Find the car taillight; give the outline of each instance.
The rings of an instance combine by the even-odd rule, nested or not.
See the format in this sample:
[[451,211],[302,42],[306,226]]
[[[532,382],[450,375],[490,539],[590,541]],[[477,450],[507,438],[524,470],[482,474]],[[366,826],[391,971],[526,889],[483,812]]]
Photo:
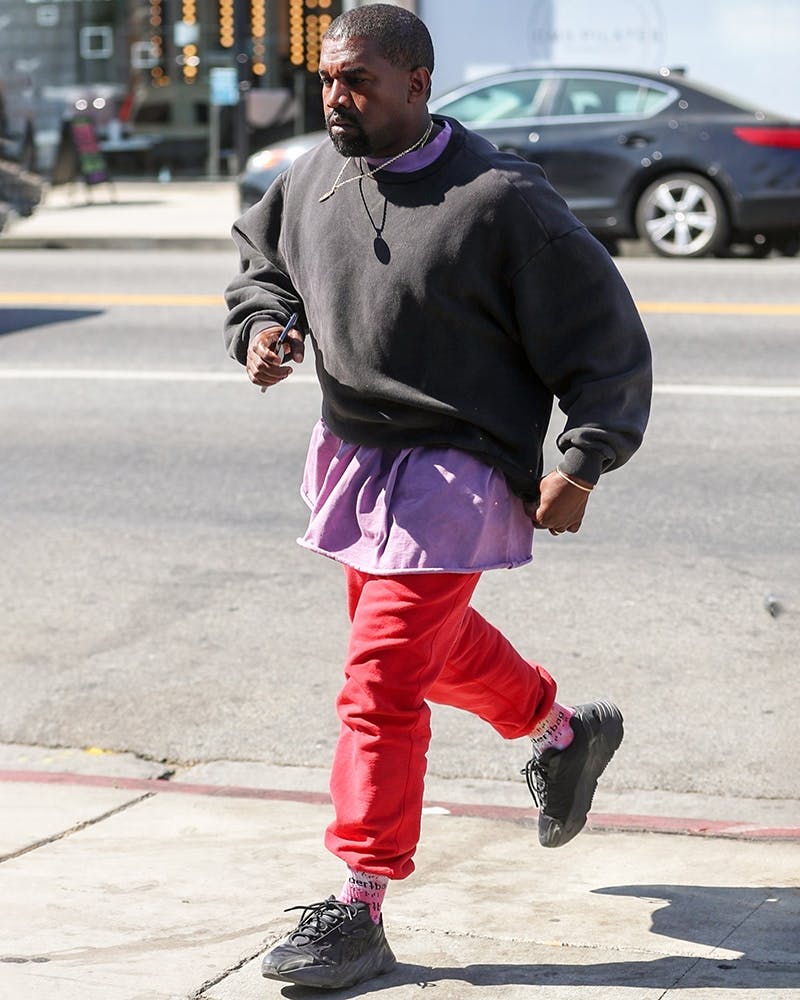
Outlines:
[[796,149],[800,149],[800,128],[796,127],[779,128],[775,127],[737,127],[732,130],[738,138],[748,143],[763,146]]

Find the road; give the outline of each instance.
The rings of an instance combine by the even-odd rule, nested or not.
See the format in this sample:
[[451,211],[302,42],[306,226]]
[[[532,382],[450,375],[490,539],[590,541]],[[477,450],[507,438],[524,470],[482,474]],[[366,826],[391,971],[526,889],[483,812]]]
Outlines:
[[[309,361],[281,388],[261,395],[223,353],[221,291],[236,265],[232,253],[3,251],[0,296],[0,408],[2,431],[0,629],[0,742],[123,750],[174,763],[236,759],[326,768],[338,730],[333,707],[347,631],[339,567],[294,545],[306,519],[298,491],[306,440],[320,405]],[[475,602],[525,653],[553,670],[565,702],[614,697],[626,711],[627,739],[604,784],[635,812],[654,811],[654,790],[704,801],[717,797],[750,800],[751,812],[786,798],[800,817],[797,738],[792,730],[800,709],[796,669],[800,614],[799,450],[796,441],[800,404],[800,262],[790,260],[669,262],[623,258],[618,262],[641,309],[654,346],[657,388],[647,443],[627,467],[603,479],[579,536],[537,537],[535,563],[519,571],[485,575]],[[478,720],[436,707],[430,774],[517,782],[526,748],[504,743]]]

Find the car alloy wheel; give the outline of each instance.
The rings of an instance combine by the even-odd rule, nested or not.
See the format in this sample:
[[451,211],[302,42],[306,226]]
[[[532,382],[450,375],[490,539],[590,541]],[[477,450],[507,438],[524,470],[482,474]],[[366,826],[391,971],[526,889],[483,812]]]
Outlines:
[[638,234],[661,256],[676,258],[689,258],[707,255],[718,251],[726,244],[729,226],[725,204],[713,183],[703,176],[691,173],[681,174],[664,175],[645,189],[636,207],[636,225]]

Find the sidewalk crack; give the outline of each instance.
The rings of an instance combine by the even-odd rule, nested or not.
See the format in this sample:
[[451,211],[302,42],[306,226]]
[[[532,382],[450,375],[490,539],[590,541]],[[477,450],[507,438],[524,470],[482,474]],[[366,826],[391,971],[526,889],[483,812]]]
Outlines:
[[[735,926],[731,928],[713,948],[708,956],[699,957],[660,994],[654,1000],[663,1000],[678,987],[681,982],[694,971],[701,962],[714,960],[716,952],[724,947],[725,943],[756,913],[765,905],[768,897],[765,897],[748,912]],[[768,961],[761,964],[783,964]],[[746,959],[746,954],[741,957]]]
[[192,993],[187,995],[186,1000],[203,1000],[203,993],[217,985],[230,976],[239,971],[246,965],[258,957],[265,950],[265,944],[263,941],[260,946],[243,957],[236,963],[225,969],[217,975],[206,981]]
[[99,815],[83,821],[67,829],[40,840],[7,854],[0,855],[0,863],[16,859],[49,844],[54,843],[102,822],[109,818],[126,810],[154,796],[157,792],[146,792],[146,793],[111,809]]

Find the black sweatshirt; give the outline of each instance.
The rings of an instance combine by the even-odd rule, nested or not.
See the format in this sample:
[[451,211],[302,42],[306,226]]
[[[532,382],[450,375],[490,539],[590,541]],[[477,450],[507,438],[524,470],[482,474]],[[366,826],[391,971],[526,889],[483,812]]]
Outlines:
[[[230,311],[224,332],[229,353],[244,364],[251,333],[270,323],[283,324],[294,310],[300,313],[299,327],[312,338],[323,397],[322,416],[329,428],[344,441],[375,447],[448,446],[460,448],[503,470],[512,489],[525,499],[535,499],[542,470],[542,446],[555,395],[568,420],[557,440],[564,472],[594,483],[602,472],[621,466],[640,444],[649,413],[651,375],[649,343],[630,294],[608,254],[569,211],[536,165],[497,150],[487,141],[448,118],[454,134],[436,162],[412,173],[385,171],[341,187],[322,203],[344,162],[328,140],[296,160],[273,184],[262,200],[235,223],[232,234],[241,254],[241,271],[225,292]],[[342,179],[358,175],[359,160],[349,163]]]

